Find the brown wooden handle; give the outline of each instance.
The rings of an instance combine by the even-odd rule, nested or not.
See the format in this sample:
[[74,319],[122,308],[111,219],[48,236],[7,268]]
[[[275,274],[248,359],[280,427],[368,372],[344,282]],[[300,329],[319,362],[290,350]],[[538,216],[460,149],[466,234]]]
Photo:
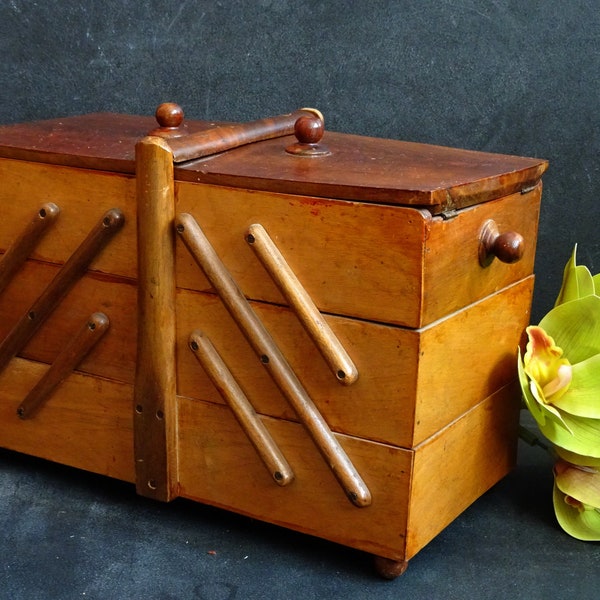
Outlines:
[[500,233],[496,222],[490,219],[484,223],[480,233],[479,244],[479,261],[482,266],[486,267],[490,265],[494,258],[498,258],[502,262],[510,264],[517,262],[523,257],[525,246],[525,241],[522,235],[513,231],[509,231]]
[[91,315],[84,325],[59,354],[48,370],[26,397],[17,410],[19,417],[23,419],[32,417],[35,413],[50,396],[55,389],[79,364],[103,336],[109,328],[109,318],[103,313],[99,312]]
[[55,203],[46,203],[38,209],[24,229],[20,232],[8,248],[0,261],[0,292],[2,292],[39,242],[61,211]]
[[124,225],[124,215],[120,209],[114,208],[105,213],[59,271],[54,278],[30,308],[16,324],[4,340],[0,346],[0,372],[6,367],[9,362],[26,344],[46,319],[53,311],[75,283],[81,278],[91,263],[112,237]]
[[160,135],[164,132],[173,155],[173,159],[175,163],[193,160],[235,148],[247,144],[293,134],[296,122],[301,116],[313,116],[319,113],[313,109],[301,109],[291,113],[241,124],[223,125],[188,135],[177,135],[177,130],[183,119],[183,111],[176,105],[172,103],[166,103],[157,108],[157,119],[161,128],[150,133]]

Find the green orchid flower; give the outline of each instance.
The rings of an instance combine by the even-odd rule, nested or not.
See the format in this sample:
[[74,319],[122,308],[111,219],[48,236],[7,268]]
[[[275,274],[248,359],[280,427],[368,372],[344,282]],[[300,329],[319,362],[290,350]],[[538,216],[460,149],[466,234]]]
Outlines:
[[550,311],[537,326],[527,327],[528,342],[525,354],[522,359],[519,351],[518,372],[524,400],[544,436],[555,445],[577,455],[600,458],[600,297],[592,295],[561,304]]
[[594,468],[577,466],[560,459],[554,467],[555,480],[553,498],[554,507],[558,522],[565,531],[575,538],[588,541],[600,541],[600,471]]
[[585,540],[600,540],[600,275],[593,276],[585,266],[576,265],[576,246],[564,271],[562,286],[554,307],[538,324],[527,328],[527,343],[524,355],[519,348],[518,374],[524,402],[537,423],[542,434],[553,444],[558,460],[555,466],[555,481],[553,499],[556,517],[562,528],[575,538]]
[[593,276],[586,266],[576,264],[576,257],[577,245],[576,245],[569,261],[565,267],[562,286],[556,301],[555,306],[590,295],[600,295],[600,274]]

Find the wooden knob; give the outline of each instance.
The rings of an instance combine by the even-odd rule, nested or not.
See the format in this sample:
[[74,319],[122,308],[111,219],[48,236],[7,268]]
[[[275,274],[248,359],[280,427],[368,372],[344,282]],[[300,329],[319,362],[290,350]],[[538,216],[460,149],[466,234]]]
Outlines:
[[298,156],[307,156],[311,157],[318,156],[324,156],[330,154],[329,150],[324,146],[319,143],[324,135],[324,121],[315,114],[305,114],[297,119],[294,126],[294,132],[298,142],[286,148],[286,152]]
[[511,231],[500,233],[496,222],[492,220],[487,220],[483,227],[480,234],[479,249],[479,261],[482,266],[486,267],[490,265],[494,258],[498,258],[502,262],[510,264],[514,263],[520,260],[523,256],[525,248],[525,241],[522,235],[516,232]]
[[178,104],[170,102],[159,104],[156,110],[155,115],[157,121],[161,128],[162,127],[175,128],[180,126],[183,121],[184,115],[183,109]]
[[171,102],[167,102],[159,105],[154,113],[159,127],[148,134],[163,137],[178,137],[184,134],[181,127],[184,119],[184,111],[178,104]]
[[296,120],[294,128],[294,132],[297,139],[301,144],[317,144],[322,139],[324,132],[324,122],[315,115],[313,116],[306,115],[301,117]]

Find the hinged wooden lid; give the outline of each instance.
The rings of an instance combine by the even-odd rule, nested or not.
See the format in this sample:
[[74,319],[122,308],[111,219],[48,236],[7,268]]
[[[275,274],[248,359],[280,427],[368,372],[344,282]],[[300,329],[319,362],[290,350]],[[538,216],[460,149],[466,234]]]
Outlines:
[[[479,203],[529,188],[537,183],[549,164],[544,160],[449,148],[424,144],[327,132],[312,139],[310,131],[305,140],[289,135],[248,144],[209,156],[176,164],[176,179],[251,189],[378,203],[425,206],[435,213]],[[0,127],[0,156],[19,159],[133,174],[135,170],[134,152],[136,142],[149,133],[161,134],[152,118],[108,113],[86,115]],[[171,140],[174,148],[182,147],[199,132],[209,132],[214,139],[231,125],[188,120]],[[326,149],[320,154],[291,153],[290,148],[303,145]],[[175,155],[187,156],[178,150]]]

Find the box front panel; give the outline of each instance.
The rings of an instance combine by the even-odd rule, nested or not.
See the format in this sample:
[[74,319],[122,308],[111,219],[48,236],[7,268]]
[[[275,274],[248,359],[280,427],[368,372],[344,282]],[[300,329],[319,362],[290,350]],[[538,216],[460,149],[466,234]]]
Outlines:
[[[0,223],[0,248],[3,252],[23,242],[33,242],[5,279],[0,295],[0,409],[3,415],[0,430],[0,444],[5,447],[129,481],[134,481],[132,410],[136,347],[136,210],[131,177],[71,168],[0,159],[4,218]],[[44,225],[43,234],[27,228],[36,217]],[[58,207],[54,214],[42,209],[48,202]]]
[[35,247],[31,257],[44,262],[65,263],[89,232],[108,209],[119,208],[123,212],[125,221],[122,229],[92,265],[93,270],[134,279],[137,271],[135,179],[130,176],[88,170],[5,159],[0,159],[0,177],[2,184],[0,195],[4,217],[0,220],[0,251],[4,251],[20,231],[45,202],[55,203],[61,211],[55,222]]
[[[176,212],[192,214],[245,294],[252,299],[282,304],[283,297],[246,240],[248,227],[257,223],[262,225],[318,308],[323,312],[414,326],[419,323],[421,307],[422,244],[430,218],[426,212],[402,207],[393,207],[307,197],[257,192],[178,182]],[[205,291],[212,287],[200,274],[197,266],[183,246],[178,244],[177,273],[177,287]]]
[[[516,350],[521,333],[527,322],[533,279],[529,278],[424,329],[417,331],[328,315],[328,322],[356,365],[360,376],[353,385],[343,385],[337,380],[291,310],[259,302],[251,306],[274,339],[309,395],[334,431],[409,448],[430,436],[496,390],[515,379]],[[178,394],[222,404],[222,398],[189,347],[189,336],[195,330],[201,330],[210,339],[257,412],[279,418],[296,420],[296,415],[218,297],[214,295],[180,290],[177,301]]]
[[179,397],[178,406],[180,494],[184,497],[225,508],[263,520],[375,553],[400,558],[404,556],[407,497],[409,492],[412,452],[372,442],[341,436],[337,437],[374,496],[370,507],[359,508],[350,503],[301,425],[275,419],[261,418],[294,472],[295,479],[286,486],[278,486],[264,466],[227,407]]
[[132,409],[133,389],[130,385],[77,373],[70,375],[48,399],[32,418],[21,420],[17,414],[17,409],[30,392],[48,370],[48,365],[15,357],[5,372],[0,374],[0,445],[6,448],[52,461],[131,482],[135,481],[134,466]]

